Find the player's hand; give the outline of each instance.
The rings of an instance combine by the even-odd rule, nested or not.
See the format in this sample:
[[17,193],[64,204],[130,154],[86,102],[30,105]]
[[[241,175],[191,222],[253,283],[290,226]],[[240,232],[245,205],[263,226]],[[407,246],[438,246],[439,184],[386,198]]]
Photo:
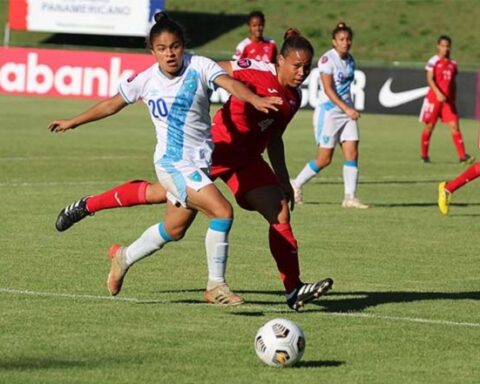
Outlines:
[[49,123],[48,128],[51,132],[64,132],[68,130],[73,129],[77,126],[73,124],[72,124],[70,120],[56,120]]
[[271,96],[269,97],[258,97],[252,104],[256,109],[264,113],[268,113],[270,111],[268,110],[278,111],[277,105],[278,106],[283,105],[283,101],[281,97],[275,96]]
[[437,100],[442,103],[446,101],[447,99],[445,95],[441,93],[437,93],[439,94],[436,94]]
[[349,118],[350,117],[353,120],[358,120],[360,117],[360,113],[354,109],[352,108],[347,108],[345,112]]

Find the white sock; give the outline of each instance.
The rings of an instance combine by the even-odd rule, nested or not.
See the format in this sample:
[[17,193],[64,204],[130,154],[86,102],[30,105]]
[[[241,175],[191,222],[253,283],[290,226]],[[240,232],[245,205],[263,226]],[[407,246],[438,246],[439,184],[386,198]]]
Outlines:
[[321,169],[317,166],[314,160],[310,160],[304,167],[300,173],[298,175],[294,181],[295,185],[299,188],[301,187],[320,172]]
[[344,187],[345,195],[345,199],[351,199],[355,198],[358,179],[358,168],[357,161],[344,161],[343,171]]
[[208,284],[207,289],[212,289],[213,287],[225,282],[225,274],[228,255],[228,236],[232,223],[233,219],[225,219],[215,218],[210,220],[210,225],[205,238],[205,243],[207,256],[208,270]]
[[136,240],[126,248],[126,262],[129,266],[149,255],[162,248],[164,244],[173,240],[165,230],[163,222],[150,227]]

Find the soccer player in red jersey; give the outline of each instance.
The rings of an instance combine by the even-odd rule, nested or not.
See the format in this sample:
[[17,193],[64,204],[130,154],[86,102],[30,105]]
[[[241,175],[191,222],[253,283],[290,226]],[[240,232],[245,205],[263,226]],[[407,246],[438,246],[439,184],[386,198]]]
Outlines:
[[[269,223],[269,245],[285,288],[287,304],[293,309],[298,310],[305,304],[327,292],[333,286],[333,280],[328,278],[312,284],[301,282],[298,255],[298,247],[290,223],[289,201],[293,209],[294,198],[286,165],[282,135],[288,124],[299,108],[301,99],[299,88],[310,72],[313,48],[309,42],[294,29],[289,29],[285,34],[285,39],[280,52],[277,65],[246,59],[241,59],[237,61],[220,63],[229,75],[244,83],[258,95],[273,95],[281,97],[283,101],[276,112],[270,113],[266,116],[257,112],[247,104],[232,96],[227,102],[214,116],[212,128],[213,140],[215,144],[209,177],[222,179],[233,193],[238,203],[242,208],[260,213]],[[131,181],[98,195],[88,197],[70,205],[60,212],[56,225],[59,231],[65,230],[88,215],[104,209],[146,204],[162,203],[166,201],[165,191],[159,183],[152,184],[146,181]],[[272,169],[261,155],[267,149]]]
[[463,163],[472,163],[475,159],[466,153],[462,135],[459,125],[459,117],[457,113],[455,102],[456,92],[456,86],[455,77],[457,74],[457,63],[450,58],[451,40],[450,36],[442,35],[437,39],[437,46],[438,52],[428,62],[425,68],[427,72],[427,82],[430,87],[424,100],[421,112],[421,121],[426,125],[421,136],[421,158],[425,163],[429,163],[430,159],[428,154],[430,139],[438,118],[443,122],[448,124],[452,135],[452,139],[458,154],[459,161]]
[[247,58],[274,64],[277,56],[277,48],[274,40],[263,36],[265,25],[265,17],[263,13],[259,11],[253,11],[248,16],[247,23],[249,32],[249,36],[243,40],[237,45],[233,59],[237,60],[243,58]]

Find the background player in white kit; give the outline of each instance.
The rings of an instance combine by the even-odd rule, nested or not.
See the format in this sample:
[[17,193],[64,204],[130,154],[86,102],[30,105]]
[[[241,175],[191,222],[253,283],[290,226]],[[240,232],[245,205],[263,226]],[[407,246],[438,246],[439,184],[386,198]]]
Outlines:
[[332,43],[334,48],[326,52],[320,59],[318,64],[321,82],[321,88],[319,104],[315,109],[314,118],[314,127],[315,137],[318,148],[316,158],[309,161],[295,179],[291,181],[295,194],[295,201],[300,205],[303,201],[301,187],[315,176],[331,162],[336,144],[340,144],[344,156],[343,175],[345,196],[342,204],[343,208],[357,208],[364,209],[369,207],[360,202],[356,195],[358,176],[358,152],[359,134],[357,121],[360,116],[359,112],[354,109],[350,91],[351,85],[354,79],[355,63],[353,56],[348,53],[352,44],[353,30],[341,21],[332,32]]
[[209,99],[210,93],[216,86],[220,86],[243,101],[247,101],[260,111],[277,110],[275,105],[281,103],[279,98],[260,98],[241,83],[231,78],[212,59],[184,54],[185,39],[182,27],[162,12],[155,15],[155,23],[150,32],[149,41],[152,52],[157,61],[152,67],[121,83],[118,94],[97,104],[90,109],[69,120],[57,120],[50,123],[48,127],[52,132],[62,132],[116,113],[129,104],[141,99],[147,105],[152,120],[156,128],[157,142],[154,158],[156,172],[160,182],[167,192],[168,202],[164,221],[150,227],[128,247],[122,247],[116,244],[109,249],[111,267],[107,282],[108,289],[113,296],[119,293],[126,273],[131,265],[163,247],[166,243],[182,239],[199,210],[211,219],[205,239],[209,274],[205,298],[208,302],[224,305],[238,305],[244,301],[230,290],[224,279],[228,248],[228,235],[233,219],[233,208],[208,177],[213,145],[210,132]]

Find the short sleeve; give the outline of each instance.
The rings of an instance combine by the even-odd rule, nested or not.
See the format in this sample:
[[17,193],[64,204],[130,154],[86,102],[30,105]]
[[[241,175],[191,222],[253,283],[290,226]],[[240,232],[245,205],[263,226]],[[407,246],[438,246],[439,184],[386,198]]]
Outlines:
[[241,58],[243,49],[242,48],[242,43],[239,43],[236,48],[235,51],[235,52],[232,57],[235,60],[237,60]]
[[430,58],[427,63],[425,67],[425,70],[429,72],[433,71],[435,65],[437,60],[436,56],[435,56],[431,58]]
[[129,79],[124,80],[120,83],[118,88],[119,92],[123,98],[128,104],[132,104],[142,98],[141,93],[143,86],[138,74],[135,74],[128,78]]
[[217,86],[216,87],[215,81],[218,77],[227,74],[217,63],[210,59],[205,57],[198,57],[200,66],[200,72],[202,76],[202,79],[207,85],[211,90],[216,90]]
[[323,55],[319,60],[318,64],[319,72],[331,75],[333,75],[334,71],[334,69],[333,60],[326,55]]

